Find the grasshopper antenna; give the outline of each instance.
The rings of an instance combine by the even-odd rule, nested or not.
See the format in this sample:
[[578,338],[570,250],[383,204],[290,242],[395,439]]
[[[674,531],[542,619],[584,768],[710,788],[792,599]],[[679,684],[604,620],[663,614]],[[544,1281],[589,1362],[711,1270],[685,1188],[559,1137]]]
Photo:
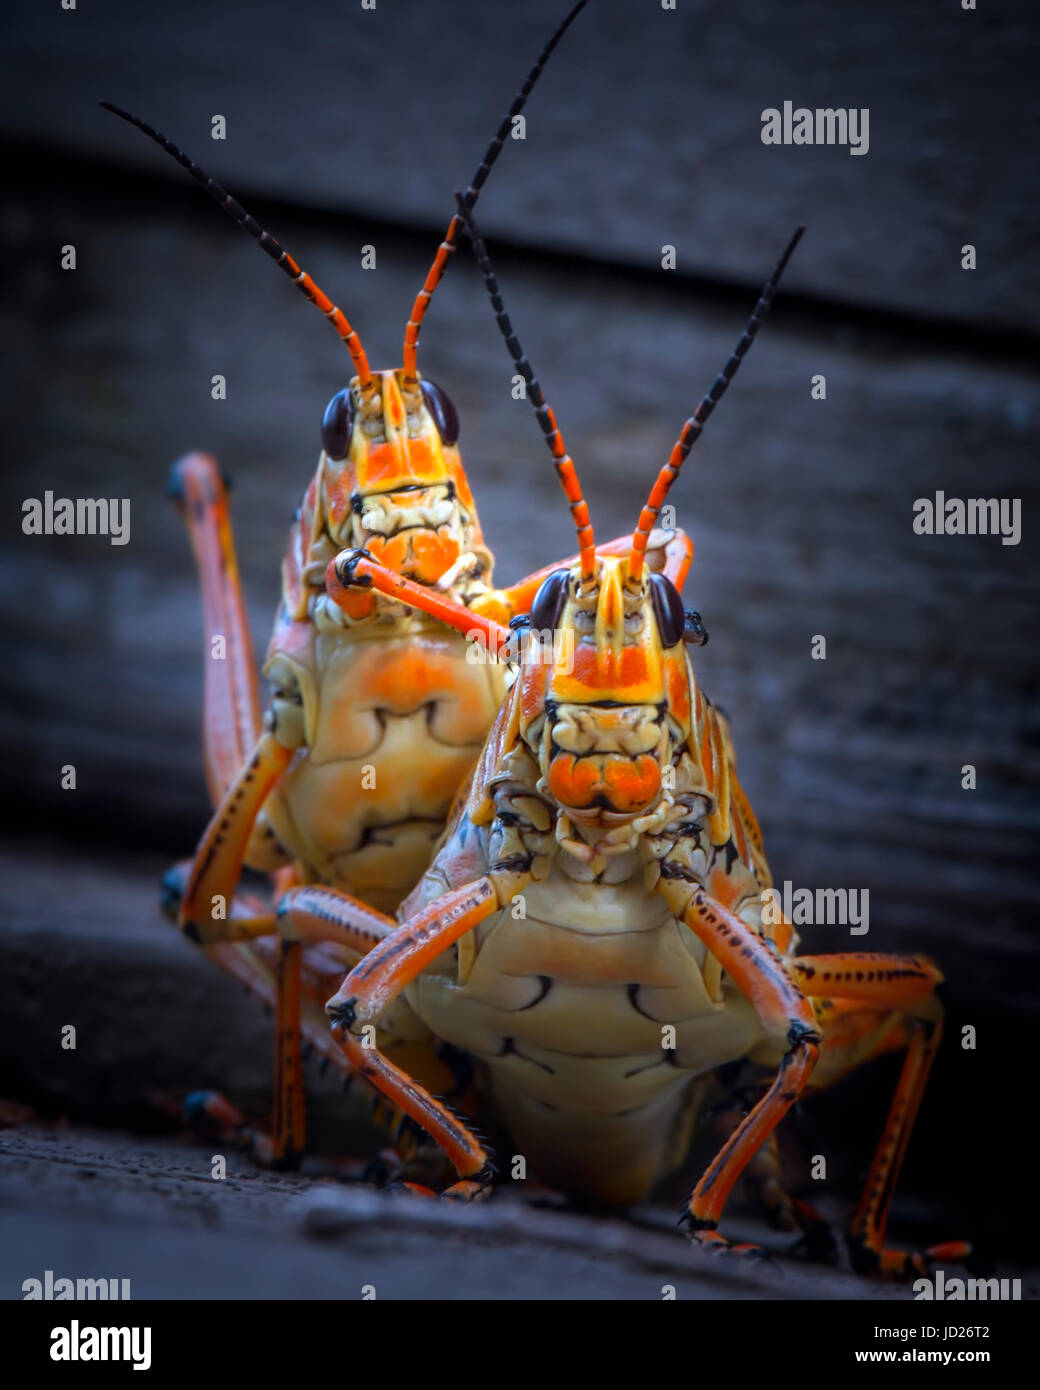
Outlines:
[[258,242],[260,246],[292,280],[308,300],[315,304],[329,321],[349,351],[362,390],[367,391],[372,385],[372,373],[359,336],[340,309],[330,300],[308,274],[303,271],[291,255],[219,184],[174,143],[143,120],[108,101],[100,101],[102,107],[136,127],[166,151],[193,177],[230,217]]
[[476,260],[484,279],[498,325],[514,364],[526,383],[527,395],[533,406],[571,510],[578,537],[582,581],[593,579],[595,572],[595,541],[587,504],[583,496],[575,465],[567,451],[553,412],[546,402],[543,393],[511,324],[486,247],[472,219],[471,209],[466,207],[466,195],[456,192],[460,217],[470,239]]
[[[465,212],[471,211],[510,131],[513,120],[523,109],[549,58],[588,0],[579,0],[558,27],[536,61],[498,129],[462,198]],[[403,355],[403,369],[406,379],[415,380],[417,373],[416,363],[419,334],[430,301],[445,272],[449,260],[455,249],[460,220],[458,213],[452,218],[422,287],[416,299],[406,328]]]
[[686,458],[702,432],[704,425],[728,387],[750,347],[771,304],[773,296],[788,262],[805,230],[805,226],[799,226],[791,238],[763,290],[736,348],[693,414],[685,423],[666,463],[658,475],[642,510],[633,536],[628,571],[630,579],[640,579],[649,536],[656,522],[662,505]]

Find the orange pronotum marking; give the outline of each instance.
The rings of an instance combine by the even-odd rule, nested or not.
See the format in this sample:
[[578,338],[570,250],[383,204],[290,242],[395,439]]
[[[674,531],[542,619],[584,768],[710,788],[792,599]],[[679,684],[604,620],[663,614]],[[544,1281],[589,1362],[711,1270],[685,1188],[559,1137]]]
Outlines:
[[620,652],[608,647],[600,651],[593,643],[581,642],[575,647],[573,666],[573,683],[585,686],[600,697],[605,699],[607,690],[621,691],[629,703],[640,703],[640,698],[635,688],[647,680],[649,673],[646,652],[639,646],[624,646]]

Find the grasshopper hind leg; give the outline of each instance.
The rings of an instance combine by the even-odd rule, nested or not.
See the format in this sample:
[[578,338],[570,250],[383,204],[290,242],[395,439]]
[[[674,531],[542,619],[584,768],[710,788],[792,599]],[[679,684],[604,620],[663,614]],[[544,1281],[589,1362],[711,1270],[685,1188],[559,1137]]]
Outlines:
[[885,1237],[892,1197],[942,1035],[943,1011],[936,992],[943,976],[925,957],[846,953],[832,956],[798,956],[788,964],[800,988],[813,1002],[823,1037],[819,1067],[813,1079],[814,1087],[827,1086],[867,1060],[893,1050],[904,1050],[903,1065],[858,1206],[846,1234],[850,1258],[856,1272],[898,1279],[927,1274],[936,1261],[963,1262],[972,1254],[970,1245],[958,1240],[916,1251],[886,1246]]

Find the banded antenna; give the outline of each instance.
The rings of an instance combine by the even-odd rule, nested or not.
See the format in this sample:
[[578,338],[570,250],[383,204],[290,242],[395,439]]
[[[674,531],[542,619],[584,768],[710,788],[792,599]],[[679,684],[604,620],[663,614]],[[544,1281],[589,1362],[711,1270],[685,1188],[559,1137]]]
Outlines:
[[704,426],[735,375],[769,309],[777,286],[787,264],[805,230],[804,226],[799,226],[791,238],[761,294],[736,348],[693,414],[685,423],[666,463],[661,469],[642,510],[633,537],[629,560],[629,578],[637,580],[641,577],[648,540],[664,501],[686,458],[701,434]]
[[[502,121],[463,197],[465,211],[471,211],[510,131],[514,118],[520,114],[546,63],[563,36],[588,0],[579,0],[556,30],[534,64],[508,112]],[[403,368],[406,379],[415,380],[418,340],[423,320],[431,299],[444,274],[449,260],[455,249],[461,219],[457,213],[451,220],[422,288],[416,298],[406,328],[403,352]]]
[[308,274],[303,271],[291,255],[214,179],[168,138],[140,118],[107,101],[101,101],[101,106],[136,127],[171,155],[193,177],[230,217],[258,242],[260,246],[293,281],[309,301],[315,304],[330,322],[348,349],[362,390],[369,390],[372,385],[372,373],[359,336],[340,309],[330,300]]
[[471,211],[466,207],[464,194],[456,192],[459,213],[468,234],[494,310],[497,322],[515,367],[526,383],[527,393],[552,456],[555,468],[568,501],[577,532],[582,581],[593,579],[595,572],[595,541],[587,504],[583,496],[575,465],[566,450],[561,432],[510,321],[486,247],[472,219]]
[[[139,129],[175,159],[240,227],[249,233],[331,323],[349,350],[362,391],[369,391],[374,385],[372,373],[359,336],[342,312],[284,248],[223,187],[173,142],[141,118],[108,101],[102,101],[99,105]],[[539,56],[487,150],[466,193],[469,207],[475,203],[508,135],[515,116],[521,112],[551,54],[588,0],[578,0]],[[415,379],[418,336],[428,304],[442,277],[453,248],[460,220],[453,217],[414,305],[406,328],[403,361],[406,376]]]

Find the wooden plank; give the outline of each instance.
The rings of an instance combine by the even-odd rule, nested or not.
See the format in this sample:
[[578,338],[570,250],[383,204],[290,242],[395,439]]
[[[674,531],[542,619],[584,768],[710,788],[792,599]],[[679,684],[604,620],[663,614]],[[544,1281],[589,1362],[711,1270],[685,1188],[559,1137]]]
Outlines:
[[[744,771],[779,879],[803,886],[870,888],[872,917],[864,947],[931,950],[950,976],[954,1027],[930,1110],[916,1190],[945,1189],[950,1202],[992,1156],[992,1133],[1019,1104],[1011,1090],[1016,1058],[1035,1021],[1036,939],[1021,929],[1031,911],[1036,810],[1035,659],[1023,637],[1038,599],[1028,542],[1004,547],[996,537],[917,537],[911,528],[914,498],[932,495],[1020,497],[1027,528],[1038,499],[1030,423],[1037,378],[1022,366],[846,320],[785,311],[783,298],[675,491],[679,517],[698,545],[688,598],[703,609],[713,640],[696,658],[700,681],[732,713]],[[197,595],[185,540],[163,493],[168,462],[190,447],[211,449],[235,478],[234,521],[259,649],[277,598],[277,564],[290,517],[316,459],[320,413],[349,370],[342,348],[284,280],[207,205],[174,184],[139,205],[132,180],[52,185],[13,171],[0,245],[18,274],[2,307],[3,340],[18,347],[5,368],[3,506],[16,518],[27,495],[130,496],[134,527],[125,548],[98,537],[14,537],[5,555],[1,793],[24,827],[45,827],[62,845],[115,844],[173,858],[189,851],[207,815],[197,740],[201,684]],[[753,299],[699,301],[675,281],[633,287],[607,273],[545,270],[534,257],[505,257],[498,269],[522,339],[558,413],[604,537],[628,528],[682,421],[731,350]],[[462,447],[502,578],[514,577],[572,548],[566,512],[528,406],[510,398],[508,365],[472,266],[462,257],[439,295],[424,336],[423,369],[453,395],[463,422]],[[291,215],[277,229],[356,318],[376,362],[396,361],[403,323],[430,251],[423,238],[386,233],[376,273],[353,276],[342,267],[343,237]],[[944,1169],[951,1119],[968,1094],[981,1118]],[[805,934],[817,951],[856,944],[826,926]],[[53,249],[70,239],[79,247],[79,269],[63,274]],[[993,1220],[1011,1240],[1016,1218],[1010,1191]],[[985,1041],[974,1055],[956,1046],[966,1023]],[[227,375],[228,400],[210,400],[212,373]],[[77,791],[60,791],[59,768],[77,765]],[[978,791],[960,790],[963,764],[978,767]],[[827,374],[827,400],[809,399],[814,372]],[[812,635],[828,637],[827,661],[810,659]]]
[[[658,268],[665,243],[677,248],[677,273],[757,283],[789,230],[804,220],[812,237],[790,276],[790,286],[823,298],[979,325],[1035,325],[1040,307],[1040,283],[1025,274],[1036,189],[1031,133],[1037,17],[1032,7],[971,12],[922,0],[837,10],[828,0],[793,0],[782,6],[682,0],[673,12],[624,0],[597,0],[571,32],[530,106],[526,141],[511,146],[481,208],[486,231],[532,246],[566,249],[608,261]],[[323,0],[292,10],[273,4],[211,6],[206,0],[174,0],[158,8],[123,0],[98,0],[73,12],[20,0],[7,30],[8,75],[0,88],[0,131],[10,139],[38,141],[151,170],[163,157],[95,105],[103,96],[142,112],[232,187],[431,229],[445,225],[453,189],[468,179],[525,68],[566,8],[562,0],[479,0],[447,6],[422,0],[386,0],[374,10]],[[794,106],[869,109],[869,152],[853,157],[847,147],[763,146],[762,111],[790,99]],[[961,271],[960,248],[969,241],[978,247],[978,271]],[[213,114],[227,117],[227,141],[209,139]],[[344,239],[343,256],[357,267],[361,245]]]

